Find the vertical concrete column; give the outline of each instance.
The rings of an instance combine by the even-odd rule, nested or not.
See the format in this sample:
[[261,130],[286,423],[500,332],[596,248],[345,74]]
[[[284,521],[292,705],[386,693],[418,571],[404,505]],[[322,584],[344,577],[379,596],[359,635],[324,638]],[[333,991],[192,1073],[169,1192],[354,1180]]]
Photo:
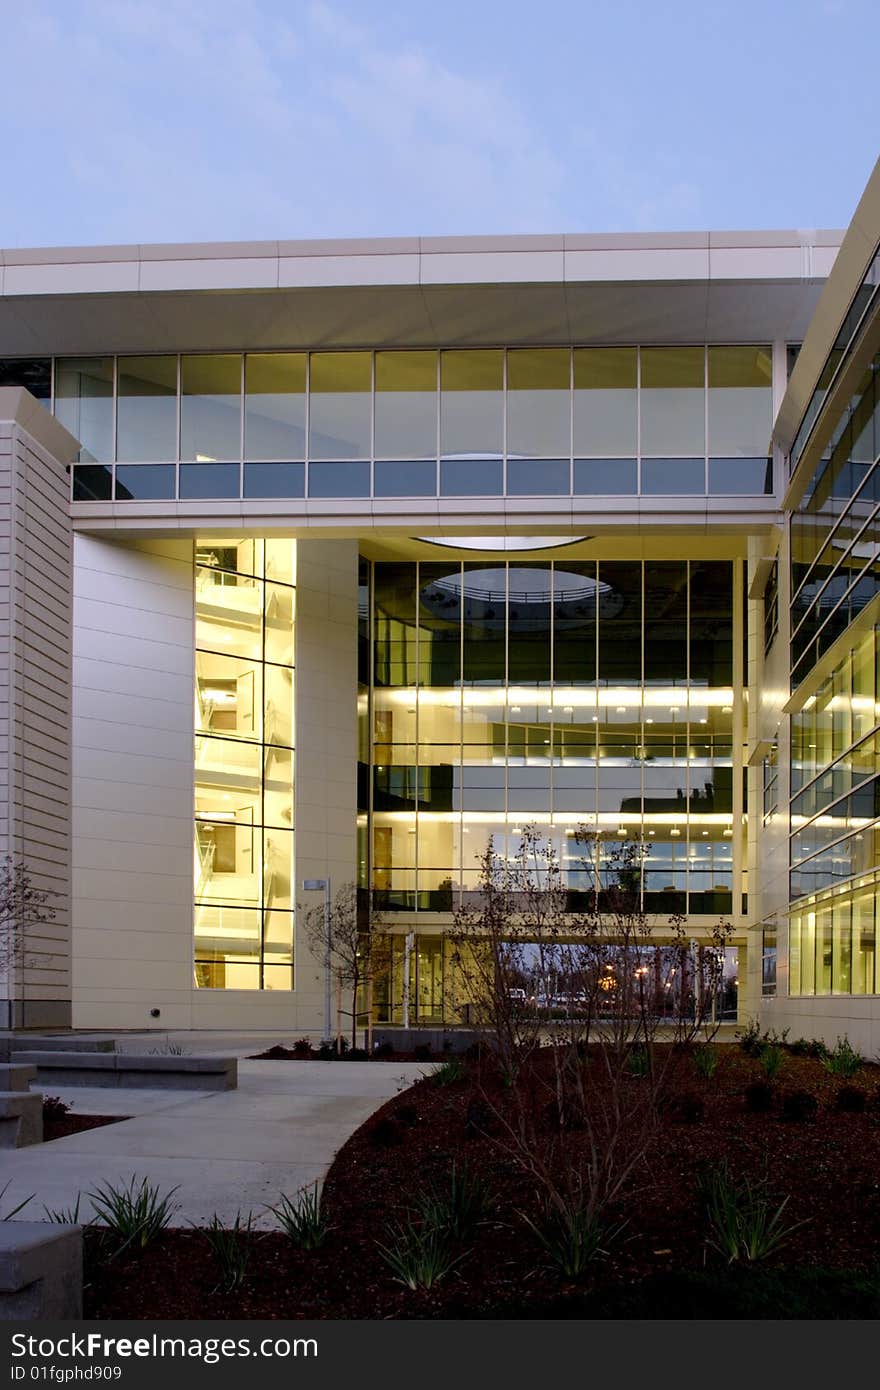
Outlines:
[[[297,901],[305,907],[321,906],[320,892],[303,893],[302,880],[330,878],[332,893],[356,879],[358,548],[356,540],[304,540],[297,543],[295,837]],[[303,929],[302,913],[296,915],[295,1015],[298,1026],[315,1030],[321,1028],[323,1011],[323,963],[309,952]]]
[[26,927],[15,952],[4,947],[0,960],[0,1025],[43,1027],[70,1023],[70,886],[71,574],[72,570],[68,464],[78,451],[78,443],[22,388],[0,388],[0,861],[9,856],[25,865],[36,888],[48,892],[55,915],[52,922]]
[[77,534],[75,547],[74,766],[74,1024],[90,1028],[191,1027],[193,990],[194,640],[193,542],[189,540],[118,541]]

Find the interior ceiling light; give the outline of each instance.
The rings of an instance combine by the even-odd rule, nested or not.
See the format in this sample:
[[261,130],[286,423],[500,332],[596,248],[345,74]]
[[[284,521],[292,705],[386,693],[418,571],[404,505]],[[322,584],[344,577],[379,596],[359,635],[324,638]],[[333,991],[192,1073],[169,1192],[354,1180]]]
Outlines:
[[458,537],[441,535],[416,537],[419,541],[447,548],[497,552],[524,551],[563,547],[591,540],[592,536],[484,536]]

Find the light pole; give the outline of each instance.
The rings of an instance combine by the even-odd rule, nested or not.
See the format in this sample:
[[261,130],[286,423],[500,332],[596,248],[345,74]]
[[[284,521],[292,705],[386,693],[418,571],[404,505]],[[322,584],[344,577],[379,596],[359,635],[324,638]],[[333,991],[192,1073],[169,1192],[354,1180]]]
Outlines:
[[331,943],[330,938],[330,881],[328,877],[324,879],[306,879],[302,881],[303,892],[319,891],[323,890],[324,894],[324,1019],[323,1038],[328,1040],[331,1036],[331,995],[330,972]]

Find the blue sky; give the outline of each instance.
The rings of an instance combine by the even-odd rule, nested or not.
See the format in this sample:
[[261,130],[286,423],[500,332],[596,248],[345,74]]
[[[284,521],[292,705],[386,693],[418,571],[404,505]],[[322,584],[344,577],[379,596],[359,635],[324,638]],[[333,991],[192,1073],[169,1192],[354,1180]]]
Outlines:
[[511,232],[835,227],[847,224],[878,153],[880,122],[876,102],[876,7],[868,0],[356,0],[0,0],[4,55],[4,123],[0,246],[163,241]]

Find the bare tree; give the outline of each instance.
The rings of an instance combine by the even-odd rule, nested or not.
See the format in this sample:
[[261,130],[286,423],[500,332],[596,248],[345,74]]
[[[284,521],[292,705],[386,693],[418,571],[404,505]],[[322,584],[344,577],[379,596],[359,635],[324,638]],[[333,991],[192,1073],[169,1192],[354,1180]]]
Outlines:
[[[303,911],[304,930],[311,952],[322,962],[326,959],[336,989],[337,1005],[337,1052],[341,1051],[341,1015],[350,1012],[352,1047],[356,1046],[359,995],[363,989],[366,994],[366,1012],[370,1017],[372,988],[388,968],[387,942],[367,909],[362,908],[356,883],[349,882],[338,889],[329,906],[329,917],[322,903]],[[350,995],[351,1010],[344,1010],[343,1004],[346,992]]]
[[[679,916],[655,925],[644,912],[642,888],[646,847],[631,841],[606,851],[600,838],[584,827],[575,836],[585,849],[578,876],[587,887],[570,894],[555,849],[528,826],[512,860],[497,854],[491,842],[480,859],[480,884],[476,904],[456,914],[453,961],[476,1002],[477,1015],[498,1056],[505,1084],[501,1097],[484,1086],[484,1098],[494,1112],[496,1141],[533,1178],[545,1201],[563,1216],[578,1210],[593,1220],[614,1200],[647,1153],[684,1047],[713,1034],[712,1007],[722,978],[723,948],[731,929],[720,922],[709,945],[694,953]],[[531,974],[535,986],[524,1002],[518,982]]]
[[7,855],[0,870],[0,973],[5,979],[7,1002],[8,1026],[13,1024],[13,990],[27,960],[27,938],[33,928],[47,925],[56,918],[56,910],[51,904],[52,892],[37,887],[28,868],[22,860]]

